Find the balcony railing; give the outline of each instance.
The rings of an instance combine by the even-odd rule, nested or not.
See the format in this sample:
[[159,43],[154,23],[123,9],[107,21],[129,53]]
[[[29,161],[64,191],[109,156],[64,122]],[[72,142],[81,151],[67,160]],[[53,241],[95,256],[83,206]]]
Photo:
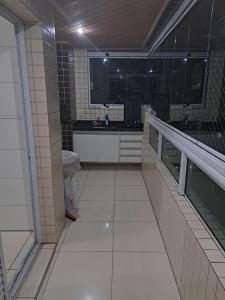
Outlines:
[[[150,132],[154,132],[154,135],[158,135],[158,146],[156,150],[158,159],[163,161],[173,176],[178,182],[178,190],[181,195],[186,195],[189,199],[225,251],[225,156],[175,128],[154,116],[150,116],[149,122],[151,127]],[[152,140],[150,137],[150,143]]]

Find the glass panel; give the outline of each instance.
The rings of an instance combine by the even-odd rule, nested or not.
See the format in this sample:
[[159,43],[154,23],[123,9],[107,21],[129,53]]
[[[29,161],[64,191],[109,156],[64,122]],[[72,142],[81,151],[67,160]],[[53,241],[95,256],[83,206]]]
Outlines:
[[7,280],[10,287],[16,277],[16,275],[21,269],[34,244],[34,230],[32,204],[29,167],[26,143],[26,127],[23,113],[21,95],[20,97],[19,66],[17,58],[17,48],[14,25],[9,22],[0,16],[0,93],[1,97],[0,106],[0,134],[1,138],[0,151],[0,189],[1,193],[0,204],[0,225],[4,262],[7,274]]
[[193,163],[189,160],[188,165],[186,187],[186,193],[188,197],[207,225],[212,232],[215,236],[225,251],[225,191],[222,189],[211,179]]
[[90,80],[91,100],[91,104],[124,104],[125,97],[128,95],[137,95],[141,102],[146,103],[147,99],[148,99],[146,87],[146,83],[148,75],[147,69],[148,65],[146,59],[112,58],[90,58]]
[[128,81],[127,74],[129,71],[129,60],[127,59],[109,59],[109,103],[112,104],[123,104],[124,100],[124,96],[127,90],[128,86]]
[[180,167],[181,154],[179,150],[174,147],[173,144],[172,144],[164,138],[163,139],[162,156],[162,160],[165,164],[177,182],[179,181]]
[[91,103],[98,104],[109,104],[109,99],[108,90],[109,90],[108,86],[109,82],[108,78],[109,74],[109,60],[107,59],[91,58],[90,61],[90,85]]
[[[212,1],[199,0],[193,7],[189,13],[184,17],[174,30],[162,43],[156,50],[157,55],[161,57],[156,59],[156,63],[161,60],[162,68],[158,72],[157,76],[152,77],[147,81],[148,93],[150,97],[149,103],[151,103],[159,118],[169,123],[173,126],[220,152],[225,155],[225,87],[225,75],[224,71],[225,55],[225,23],[224,19],[225,13],[225,1],[218,0]],[[169,96],[166,100],[161,98],[166,95]],[[173,60],[172,65],[169,60]]]
[[205,60],[203,57],[202,59],[196,58],[189,58],[187,62],[186,76],[185,81],[185,103],[188,107],[189,104],[201,104],[202,102],[203,97],[203,93],[205,74],[205,66],[206,68]]
[[204,100],[204,106],[201,110],[199,115],[203,121],[200,124],[199,131],[195,132],[196,138],[225,155],[225,113],[224,115],[225,107],[225,75],[224,71],[225,55],[225,18],[224,20],[225,12],[225,1],[215,0],[213,9],[212,22],[209,44],[209,50],[207,60],[207,81],[205,85]]
[[156,152],[158,152],[158,148],[159,132],[152,126],[150,126],[150,143]]
[[[210,24],[212,8],[212,1],[207,1],[201,0],[196,3],[189,16],[190,21],[189,22],[189,44],[188,46],[189,50],[188,50],[191,55],[195,54],[195,52],[200,53],[207,56],[209,37],[210,28]],[[198,21],[201,20],[200,22]]]

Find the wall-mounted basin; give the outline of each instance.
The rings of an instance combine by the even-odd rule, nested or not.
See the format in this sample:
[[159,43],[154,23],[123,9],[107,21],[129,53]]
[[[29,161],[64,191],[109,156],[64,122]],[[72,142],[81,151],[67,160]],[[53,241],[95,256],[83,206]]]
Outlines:
[[78,154],[74,152],[70,151],[62,150],[62,156],[63,166],[63,170],[64,178],[71,177],[73,177],[75,172],[79,170],[80,168],[80,163]]

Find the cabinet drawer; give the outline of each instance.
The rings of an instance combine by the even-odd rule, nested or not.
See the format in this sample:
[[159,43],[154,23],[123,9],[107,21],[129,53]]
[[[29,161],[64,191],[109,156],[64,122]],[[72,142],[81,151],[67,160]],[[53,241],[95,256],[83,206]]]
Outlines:
[[124,141],[120,142],[120,149],[125,149],[123,148],[130,149],[141,149],[142,145],[142,143],[140,141],[136,142],[122,142]]
[[141,157],[120,157],[120,162],[125,162],[140,163],[141,161]]
[[141,148],[140,150],[138,149],[126,149],[124,150],[120,150],[120,155],[122,156],[126,156],[126,155],[128,156],[133,155],[137,156],[141,156]]
[[120,141],[142,141],[142,134],[134,134],[130,135],[121,135],[120,137]]

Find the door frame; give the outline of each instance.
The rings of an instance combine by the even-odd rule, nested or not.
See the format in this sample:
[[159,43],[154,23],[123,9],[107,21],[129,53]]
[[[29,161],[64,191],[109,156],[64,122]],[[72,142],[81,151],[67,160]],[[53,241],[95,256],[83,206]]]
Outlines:
[[7,300],[9,299],[9,295],[7,281],[5,271],[5,267],[3,255],[3,251],[1,237],[0,238],[0,273],[2,273],[3,287],[4,293],[3,297],[4,295],[6,299]]
[[[27,156],[28,164],[28,168],[30,183],[30,191],[32,208],[34,231],[34,237],[35,243],[24,263],[14,282],[12,286],[7,286],[6,281],[5,282],[6,285],[5,288],[7,292],[6,299],[15,299],[19,288],[25,279],[26,275],[30,269],[31,265],[38,253],[40,249],[41,241],[41,226],[39,198],[38,191],[37,168],[36,161],[34,137],[33,132],[32,115],[30,93],[28,78],[27,63],[26,54],[24,26],[23,22],[15,15],[9,10],[0,4],[0,15],[6,19],[10,22],[15,26],[15,33],[17,48],[17,54],[19,71],[20,77],[19,75],[20,95],[22,104],[22,108],[25,126],[26,144]],[[2,257],[1,250],[1,242],[0,245],[0,254]],[[5,277],[5,268],[3,271]]]

